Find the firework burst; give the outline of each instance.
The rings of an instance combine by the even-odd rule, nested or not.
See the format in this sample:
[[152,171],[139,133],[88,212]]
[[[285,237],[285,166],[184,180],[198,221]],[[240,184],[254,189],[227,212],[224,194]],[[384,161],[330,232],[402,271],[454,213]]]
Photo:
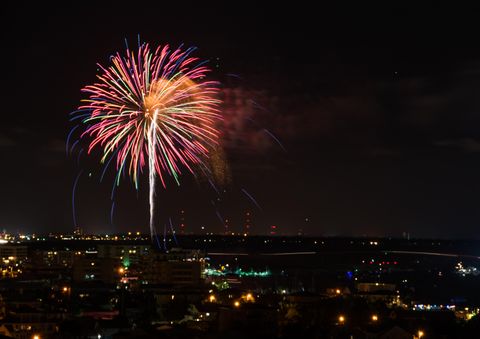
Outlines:
[[81,89],[89,96],[74,114],[73,119],[81,119],[83,130],[79,138],[88,140],[88,155],[96,148],[102,149],[101,163],[107,166],[111,163],[115,163],[117,186],[123,172],[127,171],[138,190],[139,176],[147,169],[149,181],[150,221],[151,235],[153,230],[155,179],[159,177],[163,187],[166,187],[166,177],[172,177],[179,185],[179,176],[186,171],[193,173],[199,168],[207,168],[207,161],[210,151],[218,144],[219,132],[216,126],[221,117],[218,108],[220,102],[217,98],[218,90],[216,82],[204,80],[210,70],[199,59],[191,56],[194,48],[173,50],[166,46],[151,49],[148,44],[144,44],[135,52],[128,49],[124,55],[118,53],[111,57],[111,65],[107,67],[99,66],[98,82]]

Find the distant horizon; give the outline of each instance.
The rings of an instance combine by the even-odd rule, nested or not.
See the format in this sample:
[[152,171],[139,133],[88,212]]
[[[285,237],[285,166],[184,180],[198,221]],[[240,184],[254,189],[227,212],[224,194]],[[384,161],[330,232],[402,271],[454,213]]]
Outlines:
[[[455,241],[480,241],[480,238],[464,238],[460,237],[456,238],[436,237],[421,237],[423,236],[414,237],[410,236],[409,238],[397,236],[364,235],[337,235],[327,234],[323,235],[305,234],[289,234],[285,233],[272,235],[273,234],[266,234],[256,233],[247,235],[239,233],[232,234],[212,233],[188,233],[181,234],[177,232],[175,234],[176,237],[182,237],[199,236],[197,237],[211,236],[231,238],[238,237],[238,238],[255,237],[280,238],[280,237],[293,238],[344,239],[362,239],[373,240],[377,239],[392,240],[403,240],[407,241],[424,240]],[[119,236],[136,237],[144,238],[140,240],[146,240],[150,239],[150,234],[147,232],[142,232],[137,236],[134,231],[129,236],[128,232],[96,233],[83,233],[80,235],[75,235],[74,233],[62,232],[49,232],[45,233],[31,232],[33,233],[24,232],[12,233],[7,231],[6,234],[14,236],[35,236],[35,238],[54,236],[74,236],[78,237],[87,236],[106,236],[110,237]],[[172,232],[167,232],[166,237],[173,237]],[[155,236],[158,238],[163,238],[163,234]],[[115,241],[115,239],[101,239],[104,240],[110,240]],[[125,240],[123,239],[118,239],[117,241]],[[82,240],[80,239],[71,239],[74,240]]]

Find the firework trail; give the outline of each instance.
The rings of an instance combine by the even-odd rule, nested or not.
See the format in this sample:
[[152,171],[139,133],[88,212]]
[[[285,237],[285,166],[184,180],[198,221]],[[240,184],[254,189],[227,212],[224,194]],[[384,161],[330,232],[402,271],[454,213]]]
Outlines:
[[224,219],[218,210],[215,211],[217,217],[220,222],[221,225],[223,225],[225,221]]
[[250,102],[254,107],[266,112],[270,113],[270,111],[266,108],[261,105],[255,101],[251,99],[250,98]]
[[80,170],[75,179],[72,190],[72,214],[74,223],[74,227],[77,227],[76,211],[75,206],[75,200],[76,188],[78,184],[78,182],[83,172],[83,170]]
[[265,133],[267,133],[271,138],[275,140],[277,144],[281,147],[284,152],[287,152],[286,148],[283,145],[275,135],[268,130],[266,129],[264,129]]
[[[194,174],[200,168],[208,167],[208,160],[211,150],[218,144],[219,132],[216,127],[221,118],[218,108],[220,102],[217,98],[218,90],[216,82],[205,80],[206,75],[211,71],[199,59],[191,56],[195,48],[171,50],[168,45],[152,49],[147,43],[139,46],[138,51],[131,51],[128,47],[124,55],[118,53],[110,57],[111,65],[107,67],[99,66],[98,82],[85,87],[81,90],[89,96],[78,110],[72,113],[71,121],[78,120],[83,128],[79,139],[88,139],[87,153],[91,154],[94,149],[102,149],[101,163],[105,165],[104,172],[110,163],[115,164],[116,176],[114,186],[118,186],[123,172],[129,175],[138,191],[140,175],[147,169],[149,182],[150,230],[153,239],[154,229],[154,203],[156,179],[159,178],[164,188],[166,187],[166,177],[171,177],[179,185],[179,175],[186,171]],[[68,140],[78,127],[75,126],[69,135]]]
[[81,164],[80,163],[80,160],[81,156],[83,153],[83,149],[81,149],[78,154],[77,157],[77,165]]
[[[71,149],[69,149],[70,141],[72,135],[79,126],[74,126],[70,131],[67,137],[66,144],[66,151],[67,157]],[[76,145],[75,144],[71,146],[73,147],[72,148]]]
[[113,201],[111,205],[110,216],[110,222],[112,226],[113,224],[114,212],[115,206],[115,202]]
[[225,75],[231,77],[236,78],[242,80],[244,79],[240,76],[236,74],[232,73],[228,73]]
[[173,227],[173,224],[171,218],[169,218],[169,223],[171,232],[173,237],[176,244],[177,247],[179,244],[176,237],[176,233]]
[[154,227],[153,232],[153,236],[156,241],[157,245],[157,248],[160,249],[161,247],[159,242],[157,232],[156,234],[156,230]]
[[166,223],[164,226],[163,240],[163,244],[164,250],[166,253],[168,250],[167,251],[166,238],[167,232]]
[[240,190],[254,203],[259,210],[263,210],[262,209],[260,206],[250,193],[249,193],[243,188]]
[[155,151],[156,139],[156,121],[158,114],[158,108],[154,112],[153,119],[150,125],[150,130],[148,131],[149,137],[148,136],[149,172],[149,202],[150,218],[149,222],[150,232],[153,236],[154,220],[154,206],[155,184],[155,160],[153,156]]
[[[287,152],[287,150],[277,137],[271,132],[268,129],[264,128],[263,127],[263,131],[268,135],[281,147],[284,152]],[[250,122],[257,126],[259,126],[259,124],[254,120],[252,118],[246,117],[245,119]],[[258,106],[256,107],[258,107],[268,112],[270,112],[257,104]],[[252,102],[253,103],[254,103],[253,99]]]

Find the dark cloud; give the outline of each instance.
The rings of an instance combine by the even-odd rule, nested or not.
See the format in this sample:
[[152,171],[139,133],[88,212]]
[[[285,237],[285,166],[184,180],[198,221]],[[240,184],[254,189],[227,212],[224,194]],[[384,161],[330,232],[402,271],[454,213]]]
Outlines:
[[46,144],[44,146],[44,150],[48,152],[65,154],[66,152],[66,144],[65,140],[56,138],[54,139],[48,140]]
[[13,139],[6,135],[0,134],[0,147],[5,147],[7,148],[12,147],[16,145],[15,141]]
[[446,140],[434,142],[434,145],[442,147],[446,147],[455,148],[468,153],[475,153],[480,152],[480,143],[479,141],[472,138],[461,138],[463,139],[451,140]]
[[398,150],[381,147],[376,147],[378,148],[374,148],[369,151],[368,154],[373,157],[396,157],[401,155],[401,152]]

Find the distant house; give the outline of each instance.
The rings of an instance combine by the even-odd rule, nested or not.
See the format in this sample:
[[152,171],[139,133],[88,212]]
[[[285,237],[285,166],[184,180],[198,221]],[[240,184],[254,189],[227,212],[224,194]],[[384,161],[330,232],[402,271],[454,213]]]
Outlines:
[[3,324],[1,325],[0,326],[0,338],[11,337],[13,337],[13,328],[4,324]]
[[389,330],[379,336],[380,339],[411,339],[415,337],[412,334],[398,326],[394,326]]
[[396,285],[392,284],[378,283],[358,283],[356,287],[357,291],[356,295],[366,299],[370,302],[375,302],[379,301],[384,302],[390,304],[400,304],[400,297],[396,290]]

